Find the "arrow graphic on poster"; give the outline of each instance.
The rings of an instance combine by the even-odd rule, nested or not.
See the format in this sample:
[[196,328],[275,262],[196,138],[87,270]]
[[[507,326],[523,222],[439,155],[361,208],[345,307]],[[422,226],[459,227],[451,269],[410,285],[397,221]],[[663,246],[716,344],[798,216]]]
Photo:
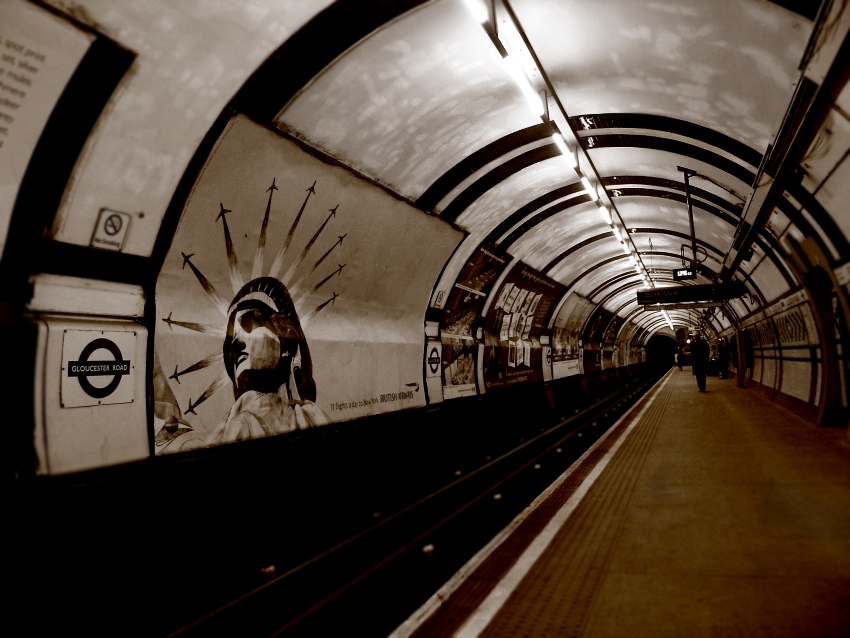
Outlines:
[[288,249],[306,206],[310,198],[315,192],[316,180],[307,190],[307,194],[296,217],[296,218],[289,230],[286,240],[278,253],[269,272],[279,272],[282,267],[284,257]]
[[307,298],[318,291],[322,286],[335,276],[341,273],[346,264],[340,264],[337,269],[314,286],[309,292],[305,293],[294,300],[295,305],[299,305]]
[[191,322],[186,322],[174,320],[171,318],[173,313],[170,312],[168,317],[162,319],[169,327],[172,331],[174,325],[198,332],[212,335],[224,338],[225,334],[225,330],[220,326],[215,326]]
[[213,285],[194,265],[190,260],[194,253],[187,255],[181,252],[183,259],[183,268],[188,264],[198,280],[207,294],[225,316],[227,316],[228,302],[222,298]]
[[218,352],[213,354],[183,370],[178,372],[178,367],[176,364],[174,374],[168,378],[173,379],[180,383],[179,377],[185,374],[200,370],[220,361],[224,358],[222,352]]
[[222,219],[223,223],[224,235],[226,251],[229,267],[231,285],[233,289],[234,295],[241,287],[241,279],[239,274],[237,257],[233,247],[232,239],[227,221],[226,214],[232,212],[230,209],[225,209],[222,202],[220,205],[220,210],[215,221]]
[[253,266],[251,278],[254,279],[260,276],[264,261],[264,255],[266,240],[268,224],[272,199],[274,191],[279,190],[275,183],[276,178],[273,178],[272,185],[266,191],[269,195],[261,229],[259,240]]
[[[340,204],[329,210],[329,214],[318,230],[305,246],[298,258],[289,268],[283,278],[283,281],[289,281],[294,272],[300,265],[326,226],[330,219],[336,216],[336,212]],[[271,271],[276,274],[276,270]]]
[[304,280],[315,272],[319,265],[339,246],[341,246],[347,234],[338,237],[337,242],[324,254],[318,259],[309,271],[304,274],[301,278],[291,286],[290,291],[293,296],[295,296]]
[[334,292],[331,298],[317,306],[314,310],[301,320],[305,322],[313,317],[325,307],[329,304],[333,304],[335,300],[339,295]]
[[328,276],[315,285],[313,291],[315,292],[322,286],[330,279],[334,276],[341,273],[346,264],[339,264],[337,270],[333,272]]
[[194,409],[213,395],[218,390],[225,386],[230,385],[231,381],[226,372],[222,371],[218,378],[214,380],[198,399],[195,403],[192,402],[191,397],[189,400],[189,406],[185,412],[188,413],[197,414]]

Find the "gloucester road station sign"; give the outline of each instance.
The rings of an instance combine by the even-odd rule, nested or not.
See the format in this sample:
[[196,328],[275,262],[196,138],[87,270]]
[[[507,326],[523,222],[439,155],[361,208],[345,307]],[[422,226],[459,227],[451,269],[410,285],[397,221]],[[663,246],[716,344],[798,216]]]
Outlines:
[[63,370],[61,388],[61,403],[64,408],[132,402],[134,397],[134,363],[130,357],[135,351],[135,332],[117,332],[65,330],[63,344]]

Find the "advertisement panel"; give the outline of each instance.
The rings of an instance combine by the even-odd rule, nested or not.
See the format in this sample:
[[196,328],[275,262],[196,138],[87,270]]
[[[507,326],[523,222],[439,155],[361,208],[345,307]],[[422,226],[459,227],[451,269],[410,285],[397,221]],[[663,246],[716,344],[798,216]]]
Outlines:
[[488,391],[518,383],[543,381],[541,351],[539,336],[552,304],[564,292],[564,286],[523,263],[519,262],[504,278],[487,313],[484,335],[485,341],[483,367],[485,387]]
[[561,378],[581,373],[582,349],[583,344],[581,331],[585,321],[592,312],[595,306],[588,300],[577,293],[572,293],[562,305],[555,320],[551,337],[552,347],[553,373],[554,378]]
[[54,107],[81,60],[88,50],[94,36],[84,32],[69,22],[33,3],[20,0],[4,0],[0,5],[0,255],[3,252],[10,222],[19,187],[36,146]]
[[379,187],[302,149],[295,143],[238,115],[228,124],[189,197],[156,286],[157,323],[154,370],[156,450],[157,454],[267,436],[385,412],[424,406],[423,333],[425,309],[436,278],[463,235],[459,230],[410,206]]
[[495,281],[511,258],[508,254],[493,246],[481,246],[472,256],[464,266],[445,303],[445,309],[441,322],[441,333],[443,344],[443,395],[446,399],[476,394],[476,378],[475,374],[478,346],[475,341],[474,329],[480,316],[487,297]]

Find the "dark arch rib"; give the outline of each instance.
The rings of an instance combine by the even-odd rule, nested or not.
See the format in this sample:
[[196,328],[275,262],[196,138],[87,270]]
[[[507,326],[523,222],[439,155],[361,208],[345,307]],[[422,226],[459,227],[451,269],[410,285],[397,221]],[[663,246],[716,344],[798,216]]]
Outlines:
[[546,138],[551,135],[548,125],[542,123],[506,135],[476,151],[463,159],[437,179],[416,201],[416,206],[423,210],[430,211],[449,193],[467,178],[489,163],[523,146]]
[[629,147],[649,149],[668,152],[692,158],[711,165],[735,177],[746,184],[752,185],[755,180],[756,175],[739,164],[718,154],[698,146],[681,141],[645,135],[603,134],[579,138],[584,148],[589,151],[601,148],[625,148]]
[[[587,239],[572,246],[557,256],[540,270],[546,274],[561,261],[573,253],[593,243],[593,242],[612,237],[611,233],[604,233]],[[684,233],[667,229],[649,228],[635,228],[633,233],[646,233],[663,234],[690,240],[690,236]],[[722,256],[724,254],[720,250],[708,243],[698,239],[697,244],[709,248],[717,254]]]
[[[684,181],[677,181],[668,179],[642,176],[611,176],[602,178],[602,182],[608,191],[621,189],[630,186],[648,186],[685,193]],[[690,189],[692,198],[700,199],[712,204],[718,208],[734,214],[739,217],[743,204],[733,203],[715,194],[691,184]]]
[[[509,250],[510,246],[537,225],[549,218],[563,211],[580,204],[587,203],[592,201],[588,195],[585,194],[574,197],[567,201],[561,202],[541,212],[528,220],[514,230],[500,245],[504,250]],[[579,189],[584,189],[579,182]]]
[[473,183],[455,198],[440,214],[440,218],[453,223],[461,213],[473,202],[496,185],[514,174],[534,164],[561,155],[556,145],[552,143],[528,151],[501,164]]
[[574,195],[584,190],[583,185],[579,182],[575,182],[551,191],[535,199],[518,209],[501,222],[490,232],[482,243],[485,244],[496,244],[499,239],[503,235],[533,212],[540,209],[557,200]]
[[619,294],[627,291],[631,288],[637,288],[643,286],[642,280],[637,282],[630,282],[615,289],[610,291],[597,302],[597,307],[603,307],[605,303],[613,297]]
[[583,271],[571,281],[566,286],[565,294],[569,292],[582,278],[600,268],[617,261],[629,259],[626,254],[618,254],[614,256],[598,262],[589,268]]
[[[589,196],[583,195],[558,204],[547,209],[527,220],[499,244],[506,250],[524,234],[528,232],[535,226],[552,216],[575,205],[590,202]],[[643,196],[648,197],[656,197],[673,200],[686,204],[687,200],[684,193],[666,191],[653,189],[625,188],[609,189],[609,197]],[[716,208],[704,203],[698,199],[692,199],[692,207],[701,209],[725,221],[733,227],[737,227],[741,208],[727,201],[714,197],[723,203],[723,209],[731,214],[727,214]],[[537,208],[527,204],[513,214],[490,233],[484,243],[491,239],[494,244],[501,235],[521,220],[531,210]],[[582,190],[581,183],[570,185],[569,189],[575,192]],[[559,193],[568,189],[558,189]]]
[[761,164],[762,156],[758,151],[735,139],[707,127],[683,120],[666,116],[635,113],[599,113],[570,117],[570,122],[576,131],[607,129],[640,129],[660,131],[694,139],[727,152],[756,168]]
[[232,101],[233,108],[260,122],[269,123],[274,119],[292,97],[332,62],[359,41],[390,21],[416,7],[426,4],[427,0],[401,0],[390,2],[375,0],[337,0],[317,14],[288,38],[246,82]]
[[[566,293],[573,288],[579,281],[599,268],[619,260],[625,260],[629,257],[624,254],[619,254],[598,262],[580,273],[571,281],[566,286]],[[660,251],[646,251],[640,253],[642,258],[649,256],[656,256],[669,257],[677,259],[680,258],[679,254]],[[713,276],[717,273],[699,263],[698,268],[706,278],[713,280]],[[709,258],[713,259],[716,263],[720,264],[721,260],[709,255]]]
[[605,232],[588,238],[571,246],[544,266],[540,271],[547,275],[555,265],[573,253],[598,241],[606,240],[612,237],[611,233]]
[[[683,204],[686,211],[687,199],[684,193],[664,191],[655,189],[635,188],[620,188],[610,190],[609,194],[612,198],[633,197],[655,197],[675,201]],[[709,213],[721,219],[736,228],[739,221],[739,217],[735,216],[735,212],[740,212],[735,207],[731,207],[734,212],[728,213],[722,211],[713,206],[696,199],[692,199],[692,207],[695,209],[700,209]]]
[[[595,296],[596,296],[613,285],[628,278],[638,277],[635,271],[631,270],[632,271],[622,272],[608,279],[600,284],[586,295],[588,299],[593,300]],[[642,285],[642,280],[641,282],[634,285]]]

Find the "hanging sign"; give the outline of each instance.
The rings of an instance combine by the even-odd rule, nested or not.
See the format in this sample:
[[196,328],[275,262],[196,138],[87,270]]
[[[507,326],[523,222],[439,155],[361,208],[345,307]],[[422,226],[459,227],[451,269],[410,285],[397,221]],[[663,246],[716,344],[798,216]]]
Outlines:
[[673,275],[673,279],[677,281],[680,280],[689,280],[696,279],[697,274],[695,268],[679,268],[677,269],[673,269],[672,273]]

